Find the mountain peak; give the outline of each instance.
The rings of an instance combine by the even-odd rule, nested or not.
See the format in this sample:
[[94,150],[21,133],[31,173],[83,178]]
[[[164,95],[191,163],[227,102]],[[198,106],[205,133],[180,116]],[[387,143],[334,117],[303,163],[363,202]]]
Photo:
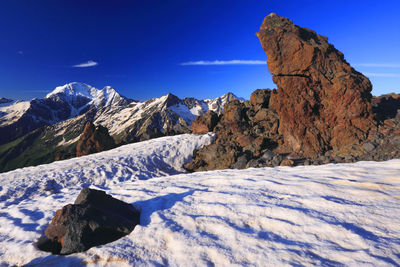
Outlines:
[[84,83],[76,82],[71,82],[73,83],[64,84],[66,85],[56,87],[52,92],[46,95],[46,98],[50,98],[51,96],[59,94],[73,96],[81,96],[86,97],[92,99],[97,90],[93,87]]

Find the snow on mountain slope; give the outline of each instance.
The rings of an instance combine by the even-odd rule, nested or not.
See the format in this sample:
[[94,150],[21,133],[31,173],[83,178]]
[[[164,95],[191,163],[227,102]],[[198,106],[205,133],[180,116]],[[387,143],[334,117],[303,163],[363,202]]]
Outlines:
[[30,107],[30,102],[28,101],[15,101],[17,102],[3,104],[0,108],[0,124],[1,126],[5,126],[11,124],[20,118]]
[[[44,126],[52,125],[72,119],[83,114],[87,115],[86,119],[91,119],[96,114],[100,114],[106,111],[114,110],[118,111],[120,107],[129,105],[132,101],[121,96],[112,87],[107,86],[100,90],[86,84],[74,82],[65,85],[57,87],[43,99],[33,99],[28,102],[17,102],[14,104],[0,107],[0,145],[7,143],[25,135],[32,131]],[[74,123],[74,120],[69,121]]]
[[70,106],[71,111],[69,116],[74,117],[85,112],[91,108],[102,109],[128,105],[130,101],[129,101],[120,95],[111,87],[107,86],[100,90],[93,87],[89,85],[82,83],[73,82],[62,86],[56,87],[55,90],[48,94],[45,99],[51,100],[57,102],[62,102]]
[[186,127],[189,128],[196,117],[210,110],[212,110],[218,113],[222,111],[223,105],[233,100],[238,98],[231,93],[228,93],[223,96],[215,99],[199,100],[192,98],[186,98],[182,100],[171,94],[166,95],[143,102],[135,102],[125,107],[122,107],[116,110],[105,111],[95,117],[95,123],[100,124],[108,128],[111,135],[117,136],[124,132],[129,132],[129,128],[140,129],[141,126],[137,126],[136,124],[143,123],[143,121],[154,119],[154,114],[158,113],[160,118],[156,123],[152,122],[153,126],[158,126],[160,132],[164,132],[173,127],[180,124],[182,128]]
[[50,98],[54,95],[58,95],[56,94],[67,96],[82,96],[91,99],[95,98],[98,90],[91,86],[83,83],[73,82],[68,84],[61,86],[56,87],[51,93],[47,94],[45,98]]
[[[360,162],[352,164],[332,164],[320,166],[283,167],[239,170],[223,170],[189,174],[165,175],[178,173],[185,158],[190,157],[189,149],[208,143],[212,136],[183,135],[155,139],[80,158],[0,174],[0,265],[63,266],[235,266],[308,266],[312,265],[333,266],[398,266],[400,261],[400,160],[393,160],[385,162]],[[66,256],[56,256],[36,250],[33,242],[41,235],[57,209],[68,203],[72,203],[83,186],[105,190],[117,198],[142,207],[141,222],[131,234],[111,243],[91,249],[85,252]]]
[[213,110],[215,112],[219,114],[222,110],[225,104],[228,103],[233,100],[237,99],[241,101],[244,101],[244,99],[238,97],[232,93],[229,92],[224,95],[215,99],[207,99],[203,101],[208,105],[209,110]]

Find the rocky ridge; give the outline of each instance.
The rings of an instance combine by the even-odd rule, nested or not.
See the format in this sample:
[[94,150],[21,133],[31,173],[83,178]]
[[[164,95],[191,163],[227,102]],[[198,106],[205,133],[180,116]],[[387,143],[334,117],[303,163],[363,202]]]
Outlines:
[[196,119],[193,130],[198,133],[213,131],[217,136],[216,141],[212,144],[194,152],[194,160],[186,164],[185,168],[190,171],[199,171],[230,168],[243,168],[281,165],[285,166],[318,164],[334,162],[353,162],[357,160],[383,160],[400,157],[400,116],[398,112],[400,105],[398,95],[393,94],[372,99],[371,92],[372,87],[370,81],[346,62],[342,53],[329,44],[327,38],[317,34],[313,31],[295,25],[288,19],[272,13],[264,19],[258,35],[262,46],[268,57],[268,67],[278,88],[274,90],[266,89],[253,91],[250,101],[242,102],[234,101],[227,104],[217,120],[208,113]]
[[[190,132],[192,121],[199,115],[211,110],[219,113],[222,109],[223,105],[232,99],[238,99],[232,93],[228,93],[221,97],[211,100],[199,100],[192,98],[181,99],[171,94],[141,102],[128,99],[120,95],[110,87],[106,87],[101,90],[82,83],[71,83],[57,88],[43,99],[35,99],[31,101],[16,102],[9,105],[0,107],[0,140],[5,143],[0,146],[0,172],[6,171],[21,167],[49,163],[55,160],[67,159],[75,156],[78,139],[84,130],[86,121],[91,121],[96,125],[100,125],[108,129],[110,135],[114,138],[117,145],[146,140],[157,137]],[[10,137],[12,141],[6,142]]]

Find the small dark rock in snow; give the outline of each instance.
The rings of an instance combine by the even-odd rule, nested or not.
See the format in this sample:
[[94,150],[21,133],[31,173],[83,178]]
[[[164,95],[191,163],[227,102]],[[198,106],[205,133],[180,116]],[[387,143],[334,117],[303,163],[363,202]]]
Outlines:
[[140,210],[129,204],[114,198],[103,191],[86,188],[82,190],[73,204],[69,204],[57,211],[50,224],[45,231],[45,235],[39,239],[37,245],[39,249],[57,254],[68,254],[85,251],[94,246],[102,245],[116,240],[132,232],[135,226],[140,223]]

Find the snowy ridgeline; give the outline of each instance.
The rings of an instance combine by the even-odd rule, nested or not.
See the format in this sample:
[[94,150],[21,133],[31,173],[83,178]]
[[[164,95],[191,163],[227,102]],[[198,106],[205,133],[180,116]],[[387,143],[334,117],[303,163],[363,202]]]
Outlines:
[[[157,266],[161,265],[184,266],[223,266],[246,265],[271,266],[294,265],[342,265],[365,266],[398,265],[400,258],[400,160],[319,166],[283,167],[240,170],[225,170],[188,174],[180,173],[182,164],[191,157],[192,150],[210,142],[213,136],[182,135],[162,138],[125,146],[106,152],[36,167],[25,168],[0,175],[0,265],[58,265]],[[89,185],[93,188],[105,190],[116,198],[142,207],[141,224],[137,226],[131,234],[109,244],[93,248],[86,252],[65,256],[56,256],[36,250],[34,242],[42,233],[57,209],[68,203],[73,203],[81,188]]]

